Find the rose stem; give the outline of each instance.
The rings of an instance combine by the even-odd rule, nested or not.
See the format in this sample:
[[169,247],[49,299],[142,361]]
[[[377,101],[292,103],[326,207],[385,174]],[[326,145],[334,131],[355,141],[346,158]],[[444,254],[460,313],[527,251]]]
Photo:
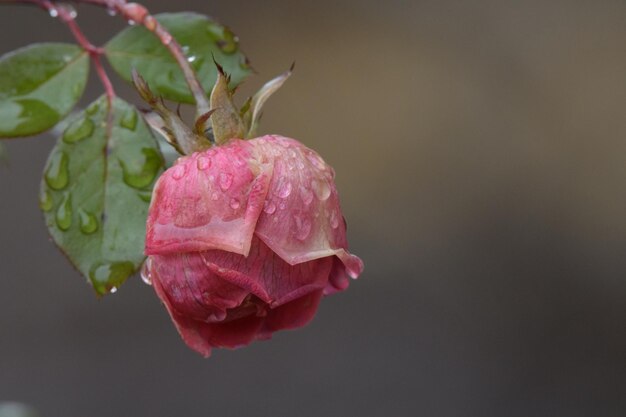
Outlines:
[[[181,69],[185,79],[196,102],[197,108],[197,118],[209,112],[210,108],[207,96],[195,72],[189,63],[181,47],[168,31],[151,15],[145,7],[137,3],[129,3],[125,0],[74,0],[73,3],[84,3],[104,7],[108,10],[115,13],[126,19],[129,23],[141,25],[154,34],[169,51]],[[0,2],[27,3],[31,3],[36,4],[45,8],[44,3],[50,3],[50,0],[0,0]],[[104,52],[96,47],[99,52],[98,57]]]

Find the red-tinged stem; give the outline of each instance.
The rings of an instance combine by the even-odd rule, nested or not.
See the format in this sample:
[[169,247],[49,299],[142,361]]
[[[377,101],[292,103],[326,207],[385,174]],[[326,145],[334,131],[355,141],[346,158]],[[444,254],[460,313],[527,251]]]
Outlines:
[[[125,0],[71,0],[76,3],[90,4],[106,8],[109,11],[122,17],[132,24],[142,25],[156,36],[169,51],[181,69],[192,94],[196,102],[197,108],[197,117],[200,117],[210,110],[209,102],[206,94],[195,72],[189,63],[181,47],[168,31],[153,17],[145,7],[137,3],[129,3]],[[0,3],[29,3],[38,5],[45,8],[44,3],[52,3],[48,0],[0,0]]]
[[[75,12],[65,6],[56,4],[49,0],[10,0],[13,2],[30,3],[38,6],[49,12],[51,16],[59,17],[68,27],[79,45],[89,54],[98,76],[102,83],[107,97],[107,101],[110,108],[116,95],[112,84],[102,64],[101,56],[104,52],[103,49],[95,46],[88,40],[78,25],[75,19]],[[0,0],[0,2],[9,2],[6,0]]]

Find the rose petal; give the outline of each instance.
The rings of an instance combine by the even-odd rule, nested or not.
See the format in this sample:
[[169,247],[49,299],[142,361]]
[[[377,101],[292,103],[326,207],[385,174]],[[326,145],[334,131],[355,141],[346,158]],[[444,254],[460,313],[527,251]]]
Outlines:
[[147,222],[146,247],[145,251],[146,255],[199,251],[211,249],[221,249],[247,255],[256,222],[261,212],[271,176],[272,164],[266,159],[258,159],[248,141],[232,140],[229,144],[181,158],[160,177],[155,187]]
[[332,265],[332,258],[323,258],[294,265],[290,265],[277,255],[262,241],[258,237],[253,237],[250,251],[247,257],[223,251],[215,250],[202,252],[201,255],[210,270],[225,280],[250,292],[273,307],[281,305],[314,291],[322,289],[326,286]]
[[260,337],[268,337],[275,331],[286,329],[293,329],[305,326],[312,320],[316,312],[323,293],[323,290],[317,290],[287,303],[269,311],[267,316],[264,322]]
[[347,252],[346,224],[341,211],[338,194],[334,182],[334,172],[317,153],[294,140],[279,136],[267,136],[250,141],[258,148],[255,152],[274,156],[273,176],[266,196],[265,207],[257,222],[255,234],[286,262],[293,265],[312,260],[336,255],[343,263],[349,276],[355,278],[362,272],[363,264],[359,258]]

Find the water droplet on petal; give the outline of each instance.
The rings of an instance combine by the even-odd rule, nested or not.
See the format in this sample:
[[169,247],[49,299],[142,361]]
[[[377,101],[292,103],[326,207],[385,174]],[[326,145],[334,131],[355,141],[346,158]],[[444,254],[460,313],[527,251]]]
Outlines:
[[142,266],[140,274],[142,281],[146,284],[151,286],[152,284],[152,278],[151,274],[152,260],[149,256],[144,262]]
[[324,161],[322,160],[320,156],[315,153],[311,151],[307,153],[307,158],[311,164],[320,170],[324,170],[326,169],[326,165]]
[[277,195],[282,198],[287,198],[290,194],[292,190],[292,186],[290,182],[286,180],[285,180],[279,185]]
[[72,218],[73,212],[71,202],[71,194],[65,193],[62,201],[57,210],[55,218],[56,224],[60,230],[65,231],[69,229],[72,223]]
[[300,186],[300,194],[301,198],[304,203],[304,204],[308,205],[312,202],[313,198],[313,192],[307,188],[303,186]]
[[46,212],[50,211],[53,207],[53,200],[51,195],[49,191],[44,189],[42,189],[40,193],[39,200],[39,204],[41,209],[45,212]]
[[185,175],[186,171],[186,165],[182,164],[179,164],[172,168],[172,177],[177,180],[179,180]]
[[333,229],[336,229],[339,225],[339,221],[337,213],[333,210],[331,213],[330,218],[330,224]]
[[302,241],[306,239],[309,235],[311,230],[311,226],[312,226],[311,222],[308,218],[296,215],[294,218],[296,225],[295,235],[297,239]]
[[74,19],[76,18],[78,14],[74,6],[70,4],[63,4],[63,7],[69,16],[70,18]]
[[128,110],[123,117],[120,122],[120,126],[132,131],[136,129],[138,118],[137,112],[133,109]]
[[238,209],[240,207],[240,203],[238,199],[234,198],[230,200],[230,207],[234,210]]
[[268,200],[267,199],[264,203],[264,212],[268,214],[273,214],[276,210],[276,206],[272,201]]
[[220,173],[219,180],[219,182],[220,188],[224,191],[228,190],[232,184],[233,180],[233,178],[232,174],[226,173]]
[[214,192],[211,195],[211,199],[214,201],[218,200],[219,196],[218,193]]
[[95,233],[98,229],[98,221],[96,217],[92,214],[82,209],[78,210],[80,225],[80,229],[83,234],[91,234]]
[[85,118],[83,119],[79,119],[70,124],[64,132],[63,135],[63,142],[70,144],[78,142],[92,135],[94,130],[95,126],[94,122],[89,118]]
[[211,165],[211,160],[209,157],[203,156],[199,156],[197,162],[197,167],[198,169],[203,171],[209,169]]
[[311,185],[318,199],[322,201],[328,199],[331,193],[331,189],[326,181],[317,180],[313,179],[315,180],[312,180]]
[[54,18],[58,17],[59,13],[57,9],[56,8],[52,8],[50,9],[49,10],[49,15],[53,18]]
[[69,174],[68,169],[69,159],[66,153],[61,151],[54,154],[51,157],[44,175],[45,180],[49,187],[55,190],[62,190],[68,185],[69,179]]

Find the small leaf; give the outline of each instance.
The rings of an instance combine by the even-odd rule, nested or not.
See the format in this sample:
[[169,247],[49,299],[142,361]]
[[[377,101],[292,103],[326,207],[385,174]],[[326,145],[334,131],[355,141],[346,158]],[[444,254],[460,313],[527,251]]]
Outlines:
[[143,252],[146,220],[150,194],[155,181],[163,170],[164,163],[158,145],[144,121],[135,108],[119,99],[115,99],[112,110],[112,126],[107,128],[107,103],[105,97],[101,97],[69,123],[64,133],[59,139],[48,160],[41,185],[40,202],[50,234],[55,242],[75,266],[92,284],[99,295],[114,291],[131,275],[138,270],[144,258]]
[[[231,76],[231,85],[238,85],[250,72],[250,68],[244,55],[239,50],[237,39],[230,30],[203,15],[184,12],[182,13],[167,13],[156,15],[157,20],[169,31],[182,47],[191,65],[194,69],[206,92],[211,90],[217,78],[217,71],[213,62],[213,55]],[[114,69],[127,81],[131,81],[132,68],[142,75],[155,93],[169,100],[186,103],[195,103],[181,70],[165,46],[151,33],[144,26],[128,27],[109,41],[105,48],[106,55]]]
[[245,137],[250,138],[255,136],[262,113],[261,112],[264,105],[271,95],[278,91],[291,75],[293,71],[295,63],[294,62],[289,70],[266,83],[246,104],[250,107],[247,109],[242,108],[242,112],[244,115],[244,120],[248,127],[248,131]]
[[43,132],[51,128],[67,115],[80,98],[86,85],[89,63],[87,54],[75,45],[55,43],[30,45],[0,57],[0,138],[28,136]]
[[219,64],[215,63],[218,70],[218,79],[211,93],[210,99],[210,103],[212,110],[210,117],[212,128],[212,132],[216,143],[221,144],[232,138],[236,138],[243,139],[246,134],[246,128],[238,110],[232,99],[232,93],[228,86],[228,79],[222,68]]

